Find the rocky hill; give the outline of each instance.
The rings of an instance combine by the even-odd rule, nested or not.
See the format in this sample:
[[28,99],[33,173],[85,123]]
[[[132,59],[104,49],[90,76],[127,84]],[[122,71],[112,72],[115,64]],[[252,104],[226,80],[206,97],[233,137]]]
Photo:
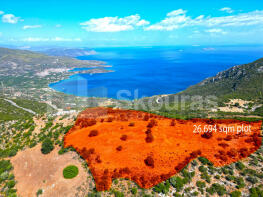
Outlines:
[[[157,112],[163,115],[171,117],[184,118],[209,117],[228,117],[229,112],[236,114],[239,113],[240,117],[248,116],[252,117],[262,117],[263,111],[263,58],[251,63],[235,66],[225,71],[219,72],[216,76],[208,78],[195,85],[191,86],[185,90],[176,94],[162,95],[158,95],[148,98],[140,99],[138,103],[134,102],[137,107],[139,102],[143,102],[147,111]],[[225,109],[220,109],[220,107],[228,107]],[[154,105],[156,110],[151,110]],[[236,101],[240,101],[246,104],[239,103]],[[234,104],[229,104],[230,102],[234,102]],[[231,118],[234,117],[232,113]]]
[[231,68],[223,72],[219,72],[216,76],[208,78],[201,82],[195,85],[190,87],[184,91],[178,94],[197,95],[214,95],[221,98],[238,98],[252,100],[259,99],[263,98],[263,58],[262,58],[254,62],[248,64],[238,65]]

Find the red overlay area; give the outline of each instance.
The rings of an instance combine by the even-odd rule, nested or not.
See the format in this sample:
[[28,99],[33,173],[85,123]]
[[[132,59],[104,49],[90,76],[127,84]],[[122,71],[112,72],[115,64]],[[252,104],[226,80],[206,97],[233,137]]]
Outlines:
[[[96,187],[98,191],[107,190],[111,188],[112,179],[119,178],[126,178],[136,182],[141,188],[149,188],[169,178],[178,172],[192,160],[200,156],[207,158],[216,166],[223,166],[247,157],[261,146],[261,128],[262,122],[248,122],[233,120],[221,120],[201,119],[183,120],[167,118],[157,115],[139,111],[104,108],[89,108],[80,113],[73,128],[67,133],[64,139],[64,147],[74,147],[79,154],[86,160],[92,173],[96,183]],[[231,129],[229,133],[220,132],[219,128],[245,128],[250,128],[251,132],[231,132]],[[200,133],[194,133],[196,127],[202,128]],[[208,133],[203,131],[209,129]]]

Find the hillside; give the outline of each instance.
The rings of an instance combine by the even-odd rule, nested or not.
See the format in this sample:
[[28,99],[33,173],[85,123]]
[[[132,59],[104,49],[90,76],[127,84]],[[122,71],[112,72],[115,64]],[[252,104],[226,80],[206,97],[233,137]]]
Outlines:
[[[240,117],[249,116],[255,118],[262,117],[263,111],[263,58],[251,63],[235,66],[225,71],[219,72],[216,76],[208,78],[195,85],[191,86],[185,90],[176,94],[162,95],[158,95],[148,98],[144,98],[138,101],[144,103],[147,107],[145,110],[159,113],[171,117],[183,118],[212,117],[222,118],[227,117],[234,118],[236,114]],[[156,110],[150,110],[153,108],[148,104],[151,100]],[[137,101],[134,101],[135,106],[138,106]],[[213,105],[208,105],[211,101]]]
[[208,78],[201,82],[195,85],[190,87],[184,91],[178,94],[197,95],[214,95],[221,98],[223,97],[234,98],[249,99],[247,100],[263,99],[263,58],[251,63],[235,66],[223,72],[219,72],[216,76]]
[[[109,99],[100,99],[82,98],[57,92],[49,88],[49,84],[55,82],[65,79],[75,74],[84,73],[99,73],[112,72],[104,67],[110,67],[101,61],[85,60],[79,60],[74,58],[66,57],[49,56],[44,54],[25,50],[19,50],[4,48],[0,48],[0,98],[11,99],[22,98],[14,101],[19,106],[29,109],[33,108],[32,110],[38,113],[39,109],[34,108],[34,102],[41,106],[45,103],[54,107],[51,107],[62,113],[66,111],[80,108],[81,109],[90,105],[94,105],[104,102]],[[15,119],[18,117],[24,117],[20,114],[25,114],[25,116],[32,116],[32,114],[25,112],[25,111],[14,106],[4,100],[0,100],[0,113],[1,117],[0,120],[8,120]],[[75,68],[90,68],[86,70],[70,71]],[[40,108],[43,112],[47,112],[47,108]],[[12,109],[11,112],[5,109],[5,105],[8,109]],[[42,104],[38,104],[39,101]]]
[[35,74],[45,69],[51,69],[60,68],[68,69],[66,68],[87,67],[105,67],[104,63],[99,61],[83,60],[79,60],[72,58],[66,57],[62,57],[50,56],[39,53],[29,51],[25,50],[19,50],[4,48],[0,48],[0,76],[7,75],[21,75],[31,73]]

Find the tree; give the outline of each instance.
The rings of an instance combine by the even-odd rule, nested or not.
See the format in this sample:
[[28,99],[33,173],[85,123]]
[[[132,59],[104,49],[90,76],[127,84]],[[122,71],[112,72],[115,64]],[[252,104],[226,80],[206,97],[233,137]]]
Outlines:
[[43,154],[47,154],[51,152],[54,148],[53,143],[50,138],[47,138],[43,141],[41,151]]

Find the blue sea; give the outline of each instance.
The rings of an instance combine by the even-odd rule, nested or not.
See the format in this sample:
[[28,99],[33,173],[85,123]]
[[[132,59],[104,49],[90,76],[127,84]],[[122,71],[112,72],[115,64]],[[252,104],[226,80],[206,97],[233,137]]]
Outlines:
[[[98,48],[94,50],[98,53],[94,55],[78,57],[78,59],[85,60],[96,60],[105,61],[107,65],[113,66],[105,69],[113,70],[115,72],[95,74],[76,74],[67,79],[48,85],[54,89],[67,94],[79,96],[89,97],[93,96],[98,97],[103,97],[123,99],[134,99],[156,95],[177,93],[201,81],[233,66],[250,62],[263,57],[263,47],[256,46],[222,47],[210,47],[193,46],[189,47],[130,47]],[[74,70],[84,70],[83,69],[72,69]]]

